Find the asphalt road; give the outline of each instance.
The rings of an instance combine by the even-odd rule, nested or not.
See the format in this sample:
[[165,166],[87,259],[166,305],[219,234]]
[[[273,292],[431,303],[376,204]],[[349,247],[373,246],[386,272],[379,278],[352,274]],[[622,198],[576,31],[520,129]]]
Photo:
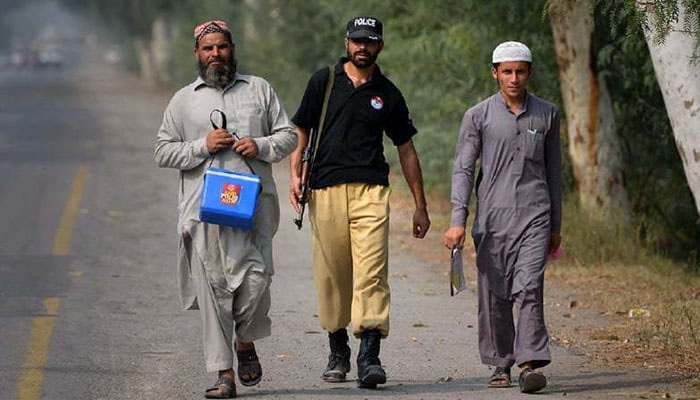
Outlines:
[[[198,399],[215,377],[204,372],[198,312],[181,310],[176,288],[175,263],[176,171],[156,169],[152,154],[156,130],[171,92],[149,89],[130,76],[95,59],[59,70],[21,71],[2,70],[0,76],[0,226],[0,399]],[[291,222],[292,212],[286,201],[287,175],[285,161],[276,171],[282,202],[282,223],[275,243],[276,273],[273,283],[273,336],[256,343],[264,370],[264,380],[255,388],[238,387],[240,397],[267,399],[363,399],[367,398],[466,399],[525,398],[515,386],[509,389],[486,389],[485,383],[490,371],[479,363],[476,341],[476,296],[469,291],[450,299],[445,278],[406,252],[412,240],[403,229],[393,233],[391,251],[392,333],[383,343],[382,358],[390,379],[377,391],[357,389],[355,383],[327,384],[318,379],[327,358],[327,337],[318,326],[310,265],[308,227],[299,233]],[[545,370],[551,383],[540,396],[559,399],[660,398],[665,393],[681,393],[676,382],[644,372],[592,369],[584,360],[559,348],[553,348],[555,362]],[[353,358],[359,345],[353,338]]]

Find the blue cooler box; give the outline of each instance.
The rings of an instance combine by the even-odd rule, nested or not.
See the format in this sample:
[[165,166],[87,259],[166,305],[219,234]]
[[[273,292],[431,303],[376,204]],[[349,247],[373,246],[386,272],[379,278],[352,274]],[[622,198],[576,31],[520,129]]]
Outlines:
[[211,167],[205,173],[199,217],[201,221],[221,225],[247,230],[252,229],[255,215],[257,202],[261,187],[260,176]]

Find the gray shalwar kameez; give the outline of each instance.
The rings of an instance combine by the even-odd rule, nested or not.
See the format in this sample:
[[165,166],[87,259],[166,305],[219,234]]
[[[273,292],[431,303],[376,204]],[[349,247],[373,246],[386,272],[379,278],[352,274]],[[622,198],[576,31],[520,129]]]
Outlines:
[[[270,321],[267,315],[270,305],[269,285],[273,272],[272,239],[277,230],[279,221],[279,205],[271,165],[289,155],[296,147],[297,139],[289,120],[274,90],[264,79],[253,76],[236,74],[234,81],[224,90],[209,86],[200,78],[177,92],[170,101],[157,136],[155,158],[159,166],[181,170],[178,201],[178,229],[179,245],[178,274],[182,304],[185,309],[199,309],[202,318],[204,348],[207,370],[211,372],[229,369],[233,364],[233,327],[235,322],[236,338],[242,342],[250,342],[270,335]],[[227,116],[229,130],[236,129],[241,137],[253,136],[259,150],[257,158],[249,161],[255,173],[261,177],[262,185],[253,231],[244,231],[200,222],[198,218],[203,177],[211,159],[206,144],[206,136],[212,129],[209,116],[213,109],[221,109]],[[231,150],[223,150],[216,154],[212,166],[245,172],[250,172],[242,157]]]
[[[543,277],[551,234],[560,232],[561,221],[561,163],[558,110],[555,106],[527,92],[521,113],[517,116],[506,106],[503,95],[499,92],[466,111],[462,121],[453,168],[451,201],[453,205],[451,226],[465,226],[468,213],[469,198],[476,181],[477,208],[472,233],[477,255],[479,302],[479,346],[482,363],[508,368],[515,363],[533,362],[535,367],[542,367],[551,361],[543,312]],[[517,328],[513,322],[513,303],[519,307]],[[477,158],[481,158],[481,169],[476,179],[475,169]]]

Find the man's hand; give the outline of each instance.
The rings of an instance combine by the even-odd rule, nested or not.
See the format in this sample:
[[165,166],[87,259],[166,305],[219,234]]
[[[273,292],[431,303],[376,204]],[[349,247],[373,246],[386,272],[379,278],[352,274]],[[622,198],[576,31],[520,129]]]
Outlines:
[[552,233],[550,238],[549,245],[549,253],[553,252],[559,248],[561,244],[561,234],[559,233]]
[[258,147],[254,140],[250,137],[245,137],[241,139],[234,142],[232,148],[235,152],[247,158],[253,159],[257,157],[259,152]]
[[290,184],[289,199],[290,203],[298,214],[301,210],[301,207],[299,203],[299,200],[301,196],[301,178],[293,173],[290,179]]
[[443,242],[445,246],[449,249],[459,248],[463,248],[465,240],[465,227],[456,226],[448,229],[445,233],[443,238]]
[[207,148],[210,154],[214,154],[223,149],[228,148],[234,143],[234,139],[229,132],[223,129],[218,129],[210,132],[207,136],[206,142]]
[[290,155],[290,183],[289,202],[298,214],[301,210],[299,202],[301,195],[303,160],[303,153],[308,143],[310,133],[309,130],[298,127],[295,130],[298,140],[297,147]]
[[413,218],[413,236],[416,238],[424,238],[430,226],[430,222],[428,214],[426,208],[417,208],[414,213]]

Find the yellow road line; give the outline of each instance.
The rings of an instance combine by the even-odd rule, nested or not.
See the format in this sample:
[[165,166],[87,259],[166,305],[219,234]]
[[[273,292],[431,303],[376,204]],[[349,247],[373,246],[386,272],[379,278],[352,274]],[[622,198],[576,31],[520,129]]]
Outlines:
[[68,200],[65,207],[60,223],[54,238],[53,255],[68,255],[70,251],[73,231],[77,214],[79,210],[79,206],[82,198],[84,183],[87,177],[88,170],[87,166],[83,165],[78,168],[75,176]]
[[60,304],[60,298],[51,297],[44,300],[45,314],[38,316],[33,319],[28,348],[26,357],[17,384],[15,400],[38,400],[41,396],[43,377],[43,373],[47,360],[48,352],[55,320]]
[[[22,366],[16,389],[16,400],[37,400],[41,397],[44,372],[44,368],[47,362],[48,354],[56,317],[60,304],[60,298],[51,297],[44,300],[45,314],[33,318],[29,342],[25,360]],[[84,184],[87,177],[88,167],[82,164],[77,169],[66,205],[63,212],[59,225],[54,237],[53,255],[60,256],[70,254],[73,230],[83,193]]]

